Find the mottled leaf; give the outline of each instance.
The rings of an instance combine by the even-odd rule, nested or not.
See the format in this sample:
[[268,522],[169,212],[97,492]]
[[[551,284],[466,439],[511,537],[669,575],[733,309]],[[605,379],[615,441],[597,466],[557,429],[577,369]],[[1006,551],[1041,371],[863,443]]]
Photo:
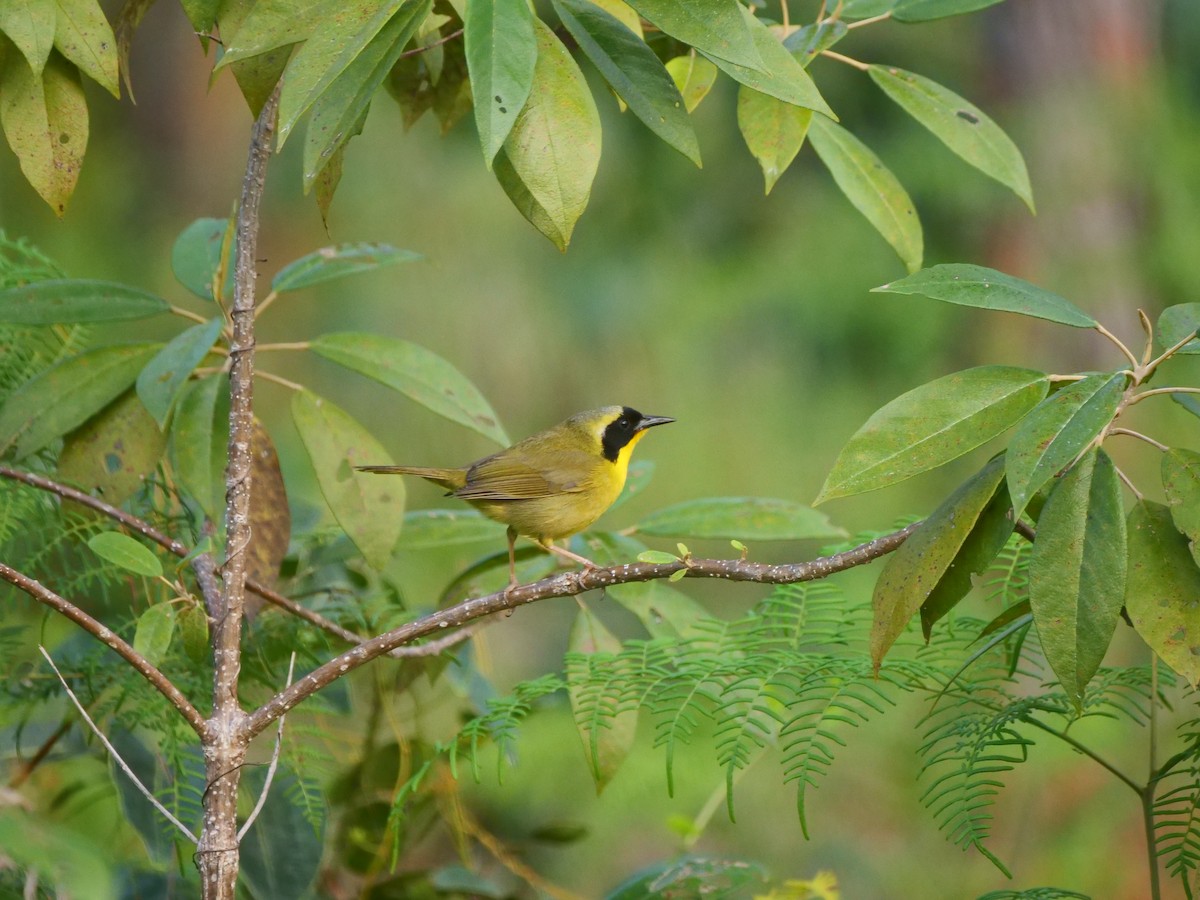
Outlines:
[[489,167],[511,131],[519,114],[530,96],[538,54],[533,14],[526,0],[468,0],[464,20],[465,55],[469,73],[477,128],[486,163]]
[[801,504],[781,499],[749,497],[726,497],[693,500],[678,504],[647,515],[636,526],[637,532],[650,535],[705,538],[736,538],[744,540],[781,540],[832,539],[846,536],[846,532],[831,523],[826,515]]
[[152,294],[120,284],[92,280],[53,279],[33,282],[0,291],[0,323],[35,326],[62,323],[77,323],[115,321],[143,318],[169,311],[170,307],[166,301]]
[[1200,566],[1200,454],[1187,449],[1171,449],[1162,455],[1161,474],[1163,486],[1174,523],[1177,529],[1187,537],[1193,558]]
[[976,367],[939,378],[904,394],[877,411],[844,446],[816,501],[872,490],[895,483],[955,459],[1008,429],[1047,395],[1049,376],[1033,370],[1001,366]]
[[0,4],[0,31],[14,43],[22,55],[33,76],[39,75],[46,64],[53,47],[57,14],[55,0],[7,0]]
[[921,226],[911,199],[894,175],[871,150],[850,132],[824,117],[815,116],[807,136],[817,154],[829,170],[840,190],[894,249],[911,273],[920,268],[923,254],[923,239]]
[[311,342],[311,349],[321,356],[376,380],[404,394],[437,414],[470,428],[503,446],[511,443],[490,405],[474,385],[448,362],[427,349],[403,340],[375,334],[347,332],[321,335]]
[[120,96],[117,45],[113,30],[97,0],[57,0],[57,12],[54,39],[54,45],[65,58],[76,65],[81,72],[95,81],[115,97]]
[[1142,500],[1134,506],[1128,517],[1128,548],[1129,556],[1125,606],[1136,630],[1153,651],[1194,687],[1200,684],[1200,571],[1190,553],[1187,538],[1177,530],[1167,506]]
[[217,317],[204,324],[198,324],[182,332],[169,342],[145,367],[138,376],[136,382],[137,392],[142,402],[158,423],[160,427],[164,427],[175,400],[191,373],[211,350],[220,335],[224,322],[224,317]]
[[421,255],[408,250],[399,249],[387,244],[361,242],[335,245],[322,248],[306,255],[285,266],[273,278],[271,285],[272,291],[283,292],[297,290],[346,276],[422,259]]
[[405,492],[402,478],[380,478],[372,474],[355,472],[354,466],[390,463],[390,457],[380,443],[358,422],[334,404],[308,391],[298,391],[292,397],[292,416],[328,507],[339,524],[374,569],[383,570],[389,562],[401,528]]
[[161,563],[156,555],[137,540],[123,533],[115,531],[106,531],[95,535],[87,541],[91,550],[103,559],[129,572],[148,577],[160,577],[163,573]]
[[1113,464],[1104,450],[1092,450],[1055,483],[1040,516],[1029,568],[1030,601],[1041,644],[1050,665],[1077,709],[1081,709],[1086,686],[1098,669],[1112,639],[1125,597],[1127,554],[1125,520],[1121,504],[1120,483]]
[[919,295],[963,306],[1012,312],[1076,327],[1093,328],[1099,323],[1062,297],[1022,280],[988,268],[966,264],[943,264],[926,268],[907,277],[872,289],[876,292]]
[[1045,399],[1026,416],[1012,437],[1007,454],[1007,475],[1015,516],[1019,516],[1030,499],[1059,471],[1076,459],[1093,439],[1113,420],[1129,377],[1123,373],[1098,373],[1066,386]]
[[57,480],[74,485],[118,507],[142,486],[147,475],[155,470],[166,447],[166,436],[138,398],[135,391],[127,391],[66,437],[57,465]]

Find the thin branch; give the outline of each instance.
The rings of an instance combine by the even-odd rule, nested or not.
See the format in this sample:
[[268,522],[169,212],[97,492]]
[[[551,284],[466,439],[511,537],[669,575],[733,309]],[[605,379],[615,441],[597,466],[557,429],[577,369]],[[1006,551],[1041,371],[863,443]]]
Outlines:
[[1128,359],[1135,370],[1139,368],[1139,361],[1129,348],[1119,338],[1100,323],[1096,323],[1094,327],[1098,332],[1112,342],[1124,356]]
[[173,314],[201,324],[206,324],[209,320],[198,314],[189,310],[177,306],[171,305],[168,310]]
[[33,772],[49,754],[57,743],[72,728],[72,721],[66,716],[59,727],[45,740],[32,757],[24,761],[16,770],[8,782],[8,788],[15,789],[19,787],[31,776]]
[[300,391],[304,390],[304,386],[264,370],[260,370],[255,373],[256,377],[279,384],[294,391]]
[[863,27],[892,18],[892,13],[889,11],[876,16],[863,19],[847,24],[846,26],[848,30]]
[[1116,767],[1065,731],[1058,730],[1034,718],[1028,718],[1023,721],[1044,731],[1060,739],[1107,770],[1120,781],[1140,795],[1142,791],[1142,786],[1138,784]]
[[398,58],[401,59],[419,55],[463,35],[464,30],[460,28],[448,34],[436,41],[401,53]]
[[1161,451],[1168,451],[1170,448],[1166,445],[1140,432],[1121,427],[1113,427],[1108,429],[1107,434],[1114,435],[1124,435],[1133,437],[1141,440],[1155,447]]
[[1114,469],[1119,478],[1135,496],[1139,502],[1144,501],[1144,495],[1135,485],[1132,481],[1121,469],[1114,464]]
[[64,689],[81,716],[104,746],[114,760],[135,786],[164,817],[179,830],[195,845],[198,841],[197,837],[164,806],[158,800],[153,794],[137,777],[91,718],[55,664],[44,646],[39,645],[39,649],[58,678]]
[[[286,716],[280,716],[272,756],[263,786],[255,806],[240,830],[237,834],[237,841],[240,843],[260,813],[265,803],[268,792],[276,772],[280,756],[285,720]],[[290,657],[286,684],[289,688],[292,683],[296,656],[294,650]]]
[[298,341],[296,342],[277,342],[257,345],[256,351],[260,353],[266,351],[297,350],[308,350],[311,346],[311,342],[307,341]]
[[870,66],[867,64],[831,50],[823,50],[820,54],[863,71],[869,71]]
[[262,301],[258,303],[255,312],[256,319],[280,296],[279,292],[272,290]]
[[1173,386],[1142,391],[1131,397],[1126,404],[1126,407],[1134,405],[1151,396],[1180,393],[1200,393],[1200,388],[1196,388],[1179,386],[1177,387]]
[[368,640],[315,669],[296,684],[274,696],[250,715],[245,723],[248,738],[252,738],[293,707],[349,671],[397,647],[452,627],[457,628],[483,617],[547,599],[572,596],[613,585],[666,578],[683,569],[690,578],[714,578],[770,584],[783,584],[818,580],[884,556],[899,547],[921,523],[914,524],[841,553],[803,563],[769,564],[737,559],[676,561],[668,563],[633,563],[558,574],[478,598],[469,599]]
[[1166,349],[1157,357],[1139,367],[1137,380],[1139,384],[1146,380],[1157,368],[1163,362],[1175,354],[1184,346],[1197,338],[1197,334],[1192,332]]
[[127,642],[93,617],[34,579],[0,562],[0,578],[21,590],[37,601],[57,611],[108,646],[129,663],[176,708],[197,734],[203,738],[207,731],[205,720],[176,686],[158,669]]

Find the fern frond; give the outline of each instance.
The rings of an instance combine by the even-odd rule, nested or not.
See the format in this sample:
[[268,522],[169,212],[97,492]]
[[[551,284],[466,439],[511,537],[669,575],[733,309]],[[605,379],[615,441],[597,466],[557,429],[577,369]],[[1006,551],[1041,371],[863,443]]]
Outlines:
[[478,756],[481,741],[490,740],[498,746],[498,775],[502,775],[504,758],[512,750],[517,730],[540,699],[566,689],[567,683],[557,675],[546,675],[537,679],[520,683],[514,688],[512,695],[490,699],[486,713],[469,721],[460,732],[457,739],[450,744],[449,753],[452,771],[457,778],[456,768],[460,745],[465,745],[474,778],[479,781]]

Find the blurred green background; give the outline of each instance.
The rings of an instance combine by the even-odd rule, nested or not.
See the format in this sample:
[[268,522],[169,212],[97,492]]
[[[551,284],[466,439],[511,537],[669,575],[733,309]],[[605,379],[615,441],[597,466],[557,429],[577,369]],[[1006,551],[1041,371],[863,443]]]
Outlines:
[[[898,259],[841,195],[807,147],[769,197],[736,129],[734,86],[725,78],[695,113],[705,164],[700,172],[625,115],[589,71],[604,124],[604,154],[590,204],[565,255],[523,222],[484,166],[469,118],[443,138],[429,116],[405,134],[397,108],[381,93],[361,136],[351,143],[327,235],[313,201],[300,194],[299,140],[272,161],[259,248],[261,282],[289,261],[331,241],[383,241],[423,253],[426,260],[283,297],[261,320],[260,343],[303,340],[327,330],[373,330],[414,340],[450,360],[481,388],[515,439],[587,407],[616,403],[679,419],[641,444],[637,457],[657,464],[651,486],[600,524],[623,528],[647,510],[695,497],[757,495],[811,502],[842,443],[880,404],[934,377],[980,363],[1013,364],[1062,372],[1118,367],[1123,361],[1100,336],[1049,324],[868,291],[904,273]],[[843,122],[878,153],[911,192],[925,227],[926,264],[961,260],[999,268],[1064,294],[1135,347],[1142,343],[1136,313],[1200,298],[1200,5],[1194,1],[1011,0],[980,14],[918,26],[885,23],[863,29],[837,47],[857,59],[896,65],[933,78],[978,104],[1015,138],[1029,164],[1039,215],[954,156],[877,91],[866,75],[826,58],[813,63],[812,74]],[[59,222],[22,180],[11,152],[0,151],[0,229],[27,237],[74,276],[124,281],[188,304],[170,269],[170,248],[177,234],[196,217],[228,215],[237,196],[251,119],[227,72],[209,86],[209,65],[175,3],[151,6],[132,48],[135,103],[115,102],[88,84],[93,126],[83,175],[65,219]],[[791,788],[781,789],[777,767],[762,765],[739,784],[736,826],[719,813],[696,849],[759,859],[782,877],[835,869],[846,897],[966,897],[1010,884],[984,858],[958,853],[919,806],[914,704],[853,734],[827,782],[808,799],[813,840],[802,840]],[[517,846],[550,881],[590,896],[678,846],[667,818],[695,815],[724,778],[705,750],[668,801],[661,756],[646,744],[601,798],[595,798],[569,714],[564,710],[533,718],[522,753],[504,779],[468,789],[485,824],[509,836],[557,822],[584,823],[590,838],[576,844]],[[1033,750],[1039,763],[1006,779],[991,847],[1018,875],[1012,886],[1056,884],[1108,899],[1143,896],[1142,838],[1135,799],[1097,767],[1046,741]],[[258,364],[333,399],[368,425],[399,462],[458,464],[493,450],[483,439],[309,353],[274,353]],[[481,655],[499,687],[560,666],[574,602],[560,601],[523,610],[484,631]],[[831,503],[826,512],[847,530],[888,529],[900,516],[925,514],[987,455],[985,447],[964,461],[884,492]],[[287,389],[260,381],[257,410],[275,436],[298,524],[326,515],[289,419]],[[432,603],[448,572],[491,547],[448,554],[401,554],[395,568],[413,605]],[[1162,439],[1198,448],[1195,420],[1169,402],[1137,408]],[[688,586],[716,614],[735,614],[763,595],[752,586]],[[1132,767],[1144,751],[1145,732],[1089,725],[1110,756]],[[1158,462],[1142,447],[1117,446],[1117,463],[1149,486]],[[807,559],[817,546],[753,546],[759,558]],[[409,508],[444,504],[437,489],[410,482]],[[1122,663],[1140,660],[1135,643],[1117,641]],[[811,19],[817,4],[794,2],[793,20]]]

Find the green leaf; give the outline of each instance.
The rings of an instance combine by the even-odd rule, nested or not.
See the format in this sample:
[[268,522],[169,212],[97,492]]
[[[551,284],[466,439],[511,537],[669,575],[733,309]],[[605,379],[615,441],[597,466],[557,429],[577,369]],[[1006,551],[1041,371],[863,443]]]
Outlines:
[[78,70],[60,55],[53,55],[36,75],[21,55],[10,53],[0,75],[0,124],[28,182],[59,217],[65,213],[67,202],[74,191],[86,149],[89,131],[87,107]]
[[871,77],[886,94],[921,124],[927,128],[951,150],[971,165],[1012,190],[1034,211],[1032,193],[1025,162],[1018,148],[1001,128],[983,112],[963,98],[928,78],[890,66],[871,65],[868,70]]
[[[207,52],[208,45],[206,39],[216,22],[220,0],[180,0],[180,4],[193,30],[201,39],[202,48]],[[257,5],[264,5],[261,1]]]
[[316,178],[340,148],[361,131],[372,99],[420,24],[428,16],[432,0],[406,3],[384,26],[376,37],[328,86],[313,103],[303,153],[303,189],[307,193]]
[[638,13],[662,31],[710,56],[751,69],[762,71],[768,62],[760,53],[755,37],[748,27],[739,4],[734,0],[626,0]]
[[1162,455],[1161,469],[1163,486],[1174,523],[1177,529],[1187,537],[1193,558],[1200,566],[1200,454],[1186,449],[1171,449]]
[[160,344],[139,343],[96,348],[63,361],[36,376],[10,394],[0,412],[0,451],[16,445],[14,458],[19,460],[45,447],[56,438],[77,427],[130,387],[143,366],[161,348]]
[[[664,637],[673,638],[690,636],[696,633],[697,623],[710,617],[705,608],[690,597],[660,580],[611,585],[605,593],[627,610],[635,615],[652,638]],[[592,532],[582,536],[585,554],[600,565],[621,565],[637,558],[647,549],[640,541],[626,536],[607,532]],[[672,563],[678,558],[669,554]]]
[[284,72],[278,115],[278,147],[282,147],[299,119],[330,86],[371,44],[403,5],[426,5],[429,0],[383,0],[378,2],[334,6],[315,26],[312,34],[291,58]]
[[136,382],[137,392],[142,402],[158,423],[160,428],[164,427],[176,398],[192,372],[210,351],[220,335],[225,319],[219,316],[204,324],[195,325],[176,336],[148,363],[138,376]]
[[1195,394],[1187,393],[1170,393],[1172,401],[1176,403],[1192,414],[1196,416],[1200,417],[1200,399]]
[[421,255],[412,251],[399,249],[387,244],[361,242],[334,245],[314,251],[288,264],[277,273],[271,283],[271,291],[282,292],[297,290],[335,279],[422,259]]
[[[307,40],[317,28],[317,24],[344,5],[342,0],[256,0],[249,8],[244,17],[232,25],[221,17],[222,33],[226,40],[224,51],[215,68],[217,69]],[[224,34],[226,27],[230,32],[229,36]]]
[[148,607],[138,618],[132,646],[153,665],[158,666],[168,653],[175,629],[177,614],[173,603],[161,602]]
[[568,245],[573,228],[585,209],[600,157],[601,127],[594,101],[581,72],[567,50],[548,27],[537,19],[535,26],[538,45],[538,57],[529,101],[521,111],[492,167],[498,181],[520,213],[562,251]]
[[920,295],[958,305],[1011,312],[1081,328],[1095,328],[1098,322],[1063,298],[1023,280],[988,268],[966,264],[943,264],[929,267],[902,279],[874,288],[874,292]]
[[1029,500],[1058,472],[1078,457],[1086,447],[1114,418],[1129,378],[1125,373],[1097,373],[1061,388],[1041,402],[1021,423],[1010,442],[1007,454],[1007,479],[1013,502],[1014,516],[1019,517]]
[[820,94],[815,84],[804,68],[761,21],[743,7],[743,18],[766,68],[747,67],[706,52],[698,46],[724,72],[743,85],[791,104],[825,114],[832,120],[837,118]]
[[710,60],[693,52],[689,54],[673,58],[666,63],[666,68],[674,81],[681,95],[687,112],[692,112],[710,91],[716,79],[719,70]]
[[103,559],[129,572],[148,577],[160,577],[163,573],[161,563],[156,555],[136,539],[118,531],[106,531],[95,535],[87,541],[89,548]]
[[[611,781],[631,751],[636,737],[637,719],[636,704],[626,709],[613,709],[606,705],[586,705],[586,680],[582,681],[568,669],[567,682],[568,692],[577,727],[598,793]],[[583,608],[577,614],[569,636],[568,652],[590,655],[601,653],[616,655],[622,648],[621,643],[590,610]]]
[[645,562],[655,564],[668,564],[677,562],[680,558],[668,552],[653,550],[646,550],[637,554],[636,559],[641,562]]
[[813,120],[809,133],[809,140],[841,191],[895,250],[911,273],[920,268],[923,252],[923,237],[920,223],[910,198],[895,176],[870,149],[851,133],[825,118],[817,115]]
[[976,11],[999,3],[1002,0],[898,0],[892,12],[896,21],[910,23],[929,21]]
[[220,374],[192,383],[183,389],[172,420],[170,450],[175,477],[213,523],[222,523],[225,509],[225,471],[229,430],[228,418],[230,401],[228,375]]
[[170,307],[166,301],[152,294],[119,284],[92,280],[52,279],[29,283],[0,291],[0,323],[35,326],[63,323],[79,323],[138,319],[169,311]]
[[113,505],[119,506],[142,486],[147,476],[155,470],[166,447],[166,436],[138,398],[135,391],[128,391],[67,436],[57,462],[57,480],[77,486]]
[[530,96],[538,54],[538,46],[534,26],[534,17],[526,0],[468,0],[463,24],[465,48],[477,128],[486,163],[489,167],[511,131],[519,114]]
[[649,129],[699,167],[701,163],[699,145],[679,89],[657,56],[642,39],[609,13],[586,0],[553,0],[553,5],[564,25],[613,90]]
[[1121,504],[1120,483],[1112,462],[1103,450],[1092,449],[1053,486],[1039,520],[1029,568],[1030,604],[1046,658],[1076,708],[1081,709],[1086,686],[1099,667],[1111,642],[1125,597],[1127,554],[1125,520]]
[[832,498],[873,490],[898,482],[951,461],[1009,429],[1045,397],[1050,383],[1047,375],[1033,370],[1001,366],[977,367],[939,378],[904,394],[875,412],[843,448],[817,499],[818,504]]
[[[1200,303],[1186,303],[1171,306],[1165,309],[1159,317],[1155,331],[1155,346],[1160,353],[1177,344],[1200,329]],[[1176,351],[1177,354],[1188,355],[1200,354],[1200,337],[1189,341]]]
[[[241,875],[252,898],[298,898],[315,896],[314,884],[320,871],[325,843],[325,813],[323,797],[311,797],[312,783],[306,783],[285,764],[281,764],[259,815],[240,844],[241,858]],[[257,798],[266,790],[264,766],[249,767],[242,781],[247,797]]]
[[851,19],[872,18],[890,11],[895,5],[898,0],[845,0],[842,9],[843,17]]
[[0,3],[0,30],[17,46],[33,76],[40,75],[48,60],[53,47],[56,24],[57,10],[54,0],[17,0],[13,2]]
[[111,26],[97,0],[57,0],[57,12],[54,39],[54,45],[65,58],[76,65],[82,73],[95,81],[115,97],[120,97],[118,70],[117,42]]
[[264,45],[276,41],[263,41],[264,46],[255,47],[253,53],[223,53],[217,64],[217,70],[228,63],[253,116],[257,116],[276,86],[291,56],[294,41],[308,38],[330,7],[336,7],[338,0],[327,0],[319,4],[319,8],[295,4],[287,0],[221,0],[216,17],[227,49],[232,46],[236,49],[249,45],[258,25],[254,20],[259,14],[291,17],[283,26],[287,31],[279,39],[278,46],[268,47]]
[[1143,500],[1134,506],[1128,517],[1128,544],[1129,556],[1125,606],[1136,630],[1154,652],[1195,687],[1200,683],[1200,572],[1189,552],[1188,541],[1175,527],[1169,510],[1163,505]]
[[398,547],[404,550],[421,550],[439,547],[473,543],[502,541],[504,534],[504,527],[473,510],[428,509],[406,513]]
[[214,299],[213,287],[218,272],[222,267],[222,249],[228,254],[224,260],[224,282],[221,292],[223,299],[232,296],[234,267],[232,257],[233,241],[225,239],[233,227],[231,220],[219,218],[200,218],[188,225],[173,244],[171,256],[172,269],[179,283],[197,296],[207,300]]
[[470,428],[503,446],[511,443],[490,405],[474,385],[447,361],[426,349],[404,340],[367,333],[346,332],[321,335],[310,343],[311,349],[325,358],[376,380],[404,394],[437,414]]
[[334,404],[306,390],[293,394],[292,416],[316,475],[318,484],[328,506],[338,523],[358,548],[370,566],[381,571],[388,565],[401,529],[405,491],[402,478],[383,478],[367,473],[356,472],[354,466],[373,464],[389,464],[390,458],[382,446],[362,425]]
[[[58,815],[45,816],[31,813],[15,803],[0,808],[0,846],[4,846],[6,857],[14,861],[16,869],[37,873],[38,888],[46,895],[107,898],[120,896],[116,885],[118,875],[113,864],[112,845],[91,829],[91,834],[64,825]],[[60,782],[63,800],[67,791],[77,790],[75,785]]]
[[651,513],[637,524],[636,531],[643,534],[662,536],[680,536],[702,538],[739,538],[743,540],[784,540],[829,539],[846,537],[845,530],[831,524],[827,516],[805,505],[781,499],[746,497],[724,497],[692,500]]
[[209,659],[209,626],[207,614],[201,604],[189,603],[178,613],[177,624],[182,645],[189,658],[196,664],[203,664]]
[[[833,46],[849,33],[846,23],[840,20],[827,21],[818,25],[810,24],[795,30],[784,39],[783,45],[797,60],[805,68],[823,51]],[[845,15],[845,6],[843,6],[843,15]]]
[[[1003,478],[1003,459],[996,458],[952,493],[890,557],[878,579],[873,594],[873,618],[870,636],[870,648],[874,667],[878,669],[885,655],[905,629],[908,623],[940,585],[944,594],[963,592],[954,598],[955,602],[970,588],[970,574],[976,564],[985,569],[990,560],[973,559],[966,565],[961,557],[964,546],[988,505],[997,494]],[[992,553],[993,558],[1006,538],[1006,533]]]
[[795,106],[742,85],[738,90],[737,120],[739,128],[748,148],[761,167],[765,182],[765,194],[769,194],[777,180],[790,165],[801,148],[813,115],[811,110]]

